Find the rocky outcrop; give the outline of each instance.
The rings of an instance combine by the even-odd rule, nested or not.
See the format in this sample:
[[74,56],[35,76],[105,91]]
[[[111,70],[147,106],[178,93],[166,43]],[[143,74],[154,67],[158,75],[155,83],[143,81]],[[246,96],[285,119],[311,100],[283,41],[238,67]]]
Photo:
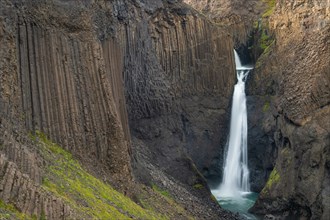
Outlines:
[[277,147],[274,138],[274,133],[276,130],[276,120],[274,116],[275,112],[272,100],[272,97],[264,96],[248,96],[247,99],[248,123],[248,155],[250,175],[250,184],[252,192],[261,192],[267,181],[270,174],[274,167],[277,154]]
[[274,118],[276,122],[274,139],[278,152],[275,167],[266,185],[262,191],[252,211],[261,214],[270,214],[284,218],[329,219],[329,146],[330,141],[329,130],[329,105],[330,101],[329,86],[330,63],[328,59],[330,50],[328,45],[330,22],[328,2],[322,1],[318,2],[300,1],[281,1],[277,3],[275,12],[270,19],[270,26],[276,33],[276,42],[261,57],[249,86],[249,94],[266,97],[273,96],[271,103],[275,106]]
[[249,37],[251,31],[255,22],[259,19],[261,15],[268,6],[267,5],[269,1],[267,0],[263,1],[257,0],[184,0],[184,2],[194,7],[211,20],[217,24],[228,30],[232,35],[234,40],[238,42],[238,46],[246,43]]
[[38,153],[38,149],[34,147],[33,141],[29,138],[19,133],[19,127],[14,127],[1,115],[0,121],[1,125],[0,129],[1,133],[0,142],[1,151],[0,158],[0,197],[2,202],[14,204],[18,210],[29,215],[40,216],[44,216],[50,219],[64,219],[71,218],[76,215],[74,210],[70,206],[66,204],[62,198],[58,198],[48,191],[41,187],[42,184],[43,160]]

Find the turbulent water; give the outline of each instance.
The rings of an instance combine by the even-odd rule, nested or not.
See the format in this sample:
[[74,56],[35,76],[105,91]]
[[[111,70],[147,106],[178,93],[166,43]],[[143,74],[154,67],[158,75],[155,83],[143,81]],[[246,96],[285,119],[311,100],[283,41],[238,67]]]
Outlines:
[[247,113],[246,106],[245,83],[247,76],[251,69],[250,67],[242,66],[238,55],[235,50],[235,58],[237,77],[237,83],[234,88],[231,116],[230,131],[224,167],[223,179],[222,182],[217,189],[212,190],[212,192],[222,206],[222,207],[235,212],[239,212],[249,219],[255,219],[253,215],[248,214],[248,209],[252,206],[255,201],[257,194],[250,192],[247,143]]

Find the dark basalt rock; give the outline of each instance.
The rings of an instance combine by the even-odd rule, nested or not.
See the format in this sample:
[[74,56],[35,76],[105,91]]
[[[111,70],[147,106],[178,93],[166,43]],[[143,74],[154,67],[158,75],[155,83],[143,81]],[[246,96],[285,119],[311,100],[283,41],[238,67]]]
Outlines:
[[[220,134],[225,133],[229,98],[235,78],[231,38],[228,34],[197,14],[192,12],[182,2],[152,1],[139,0],[133,1],[82,1],[81,5],[73,1],[25,1],[21,0],[16,5],[9,1],[0,1],[0,91],[1,117],[7,120],[10,128],[17,125],[26,134],[41,131],[49,139],[69,151],[94,175],[129,195],[131,184],[140,181],[148,185],[155,183],[172,192],[177,203],[185,208],[188,213],[200,219],[216,219],[220,216],[229,219],[237,217],[222,210],[212,198],[205,180],[200,171],[208,168],[218,153],[218,147],[223,138]],[[5,149],[0,149],[2,169],[6,174],[0,184],[16,179],[27,184],[34,184],[34,175],[43,175],[28,172],[21,167],[13,165],[10,169],[5,169],[6,164],[18,164],[16,153],[6,149],[11,149],[11,138],[4,136]],[[20,198],[16,190],[11,193],[9,184],[0,195],[2,199],[10,197],[12,202],[20,211],[32,214],[33,210],[22,208],[21,202],[25,204],[29,202],[29,197]],[[69,211],[62,214],[76,217],[59,199],[57,204],[47,203],[36,212],[39,218],[44,210],[50,220],[52,209]],[[25,164],[34,168],[38,167],[28,155]],[[31,189],[22,187],[20,195],[29,194]],[[51,196],[41,195],[46,200],[54,200]],[[31,203],[37,203],[37,198],[31,198]],[[54,218],[58,219],[60,214],[54,213]],[[28,150],[33,147],[29,143]]]
[[247,96],[248,127],[248,152],[249,164],[248,164],[250,172],[251,190],[255,192],[261,192],[267,181],[270,173],[273,169],[277,155],[277,149],[274,138],[274,133],[276,129],[276,119],[273,113],[274,109],[272,105],[272,97],[268,96]]

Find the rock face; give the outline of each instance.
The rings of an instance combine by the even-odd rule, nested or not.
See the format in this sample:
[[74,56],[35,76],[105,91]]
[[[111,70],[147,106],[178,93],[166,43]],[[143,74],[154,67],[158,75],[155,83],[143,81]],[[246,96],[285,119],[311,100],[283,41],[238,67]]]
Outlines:
[[274,109],[271,97],[265,96],[253,96],[249,95],[247,98],[248,122],[248,158],[249,162],[248,164],[250,172],[250,182],[251,190],[255,192],[261,192],[267,181],[270,174],[273,169],[277,155],[277,147],[274,138],[274,133],[276,130],[276,121],[274,115]]
[[211,20],[227,29],[232,35],[235,40],[239,42],[239,44],[246,43],[254,22],[257,21],[261,14],[267,7],[267,1],[253,0],[184,0],[184,2],[192,6],[201,12]]
[[[129,27],[128,33],[134,33],[130,38],[128,47],[132,49],[125,59],[125,84],[127,99],[129,120],[133,138],[133,150],[137,150],[134,145],[144,144],[152,153],[152,163],[156,165],[162,170],[190,185],[198,184],[198,180],[186,176],[181,164],[190,164],[191,159],[205,176],[213,175],[209,172],[211,166],[219,166],[215,159],[222,156],[218,146],[226,140],[227,116],[226,112],[229,107],[229,98],[232,92],[232,86],[235,80],[232,45],[230,38],[227,34],[213,27],[209,22],[196,16],[189,11],[185,12],[180,11],[176,8],[170,8],[175,12],[184,15],[168,18],[166,8],[162,8],[146,21],[153,24],[146,29],[147,25],[142,22]],[[135,35],[141,37],[133,39]]]
[[329,116],[330,90],[330,64],[328,59],[330,55],[329,40],[330,21],[329,12],[329,3],[325,1],[314,2],[304,1],[281,1],[276,4],[276,9],[270,20],[270,24],[276,35],[276,42],[261,58],[249,86],[249,94],[268,98],[274,107],[273,113],[275,122],[274,140],[278,151],[275,167],[265,187],[262,191],[252,211],[261,214],[271,213],[276,216],[291,218],[324,219],[329,219],[329,167],[330,120]]
[[38,149],[34,148],[33,141],[25,136],[18,133],[18,128],[13,126],[2,116],[0,119],[1,125],[0,129],[1,133],[0,142],[1,151],[0,158],[0,169],[1,173],[0,182],[0,197],[2,202],[14,204],[18,210],[29,215],[42,216],[46,216],[50,219],[64,219],[76,217],[74,210],[61,198],[59,198],[48,191],[41,187],[42,181],[42,172],[43,162],[38,153]]
[[169,189],[177,202],[198,218],[215,219],[219,217],[232,218],[211,200],[211,196],[201,172],[206,176],[211,176],[210,167],[219,165],[215,161],[223,154],[216,148],[225,141],[229,101],[235,79],[231,36],[217,28],[179,1],[95,1],[91,0],[73,1],[5,1],[0,1],[0,113],[2,137],[0,142],[1,186],[0,198],[15,205],[19,211],[52,219],[71,218],[76,216],[67,204],[41,187],[45,166],[28,134],[33,135],[36,131],[44,133],[47,137],[72,153],[90,172],[128,194],[133,178],[149,185],[156,184]]
[[[6,20],[1,21],[5,36],[3,40],[9,47],[2,47],[3,56],[8,56],[13,65],[3,64],[2,68],[16,68],[2,70],[1,84],[3,97],[2,98],[3,112],[8,112],[11,121],[22,120],[26,129],[31,131],[39,130],[45,133],[53,140],[72,152],[88,164],[94,164],[99,176],[107,175],[114,179],[122,179],[125,183],[130,177],[130,161],[128,153],[128,139],[125,135],[124,128],[128,137],[127,115],[125,110],[123,89],[120,85],[123,64],[122,48],[112,39],[98,41],[92,29],[92,16],[87,15],[86,8],[81,7],[66,13],[73,6],[67,3],[58,2],[51,4],[32,1],[23,5],[5,5],[1,7]],[[113,59],[111,68],[106,68],[109,59]],[[83,15],[76,18],[79,13]],[[95,164],[95,160],[100,162]]]
[[[250,175],[251,187],[251,191],[260,192],[268,179],[269,175],[275,164],[276,152],[275,142],[273,138],[273,134],[275,130],[275,120],[272,115],[272,105],[270,101],[271,97],[261,97],[250,96],[247,92],[248,122],[248,151]],[[268,6],[268,2],[254,0],[238,1],[219,0],[205,1],[185,0],[186,3],[199,10],[218,25],[222,26],[230,32],[234,42],[236,42],[236,46],[243,64],[246,64],[249,59],[246,55],[247,47],[242,45],[248,41],[252,27],[262,15]],[[213,164],[218,164],[218,166],[213,166],[209,168],[212,175],[210,179],[209,184],[216,187],[218,185],[222,175],[222,171],[223,157],[218,157]],[[225,142],[221,142],[222,150],[225,146]],[[259,121],[263,121],[262,125]],[[217,169],[216,173],[213,169]],[[249,77],[248,81],[252,80]]]
[[[253,12],[249,8],[250,4],[259,5],[258,1],[241,1],[241,5],[236,1],[202,1],[186,0],[185,2],[191,4],[217,22],[225,21],[235,21],[234,17],[244,17],[246,13],[254,21],[260,17],[264,20],[271,14],[269,21],[270,32],[274,32],[275,40],[263,53],[256,64],[256,68],[250,76],[247,85],[249,129],[249,166],[251,170],[252,189],[258,191],[262,190],[258,200],[252,211],[258,214],[269,214],[276,217],[291,219],[303,218],[308,219],[329,219],[329,212],[329,120],[329,104],[330,100],[329,87],[330,73],[329,52],[329,30],[330,26],[329,15],[330,6],[328,1],[276,1],[275,11],[269,10],[261,16],[259,8]],[[239,23],[236,31],[240,37],[250,30],[245,28],[243,20],[235,19]],[[234,10],[235,5],[242,9],[242,13]],[[247,18],[247,26],[253,24]],[[271,5],[273,1],[263,1]]]

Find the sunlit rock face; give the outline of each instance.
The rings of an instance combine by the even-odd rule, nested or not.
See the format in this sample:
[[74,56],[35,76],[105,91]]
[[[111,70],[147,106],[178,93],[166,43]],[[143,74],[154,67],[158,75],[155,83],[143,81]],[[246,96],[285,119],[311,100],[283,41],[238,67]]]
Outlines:
[[275,169],[279,177],[269,181],[263,190],[253,210],[258,213],[271,213],[275,215],[294,217],[305,217],[313,219],[329,219],[329,140],[330,87],[330,64],[328,59],[330,52],[328,40],[330,31],[329,3],[325,1],[312,2],[308,1],[279,1],[276,6],[275,12],[270,18],[270,24],[276,35],[276,41],[270,52],[263,57],[259,66],[254,73],[253,78],[250,82],[249,89],[249,94],[264,97],[269,97],[274,106],[273,112],[275,125],[274,139],[278,152]]
[[224,27],[233,35],[234,39],[241,43],[245,43],[248,39],[249,33],[251,30],[254,22],[258,20],[263,11],[267,6],[264,1],[256,0],[184,0],[184,2],[198,10],[204,15],[214,22]]

